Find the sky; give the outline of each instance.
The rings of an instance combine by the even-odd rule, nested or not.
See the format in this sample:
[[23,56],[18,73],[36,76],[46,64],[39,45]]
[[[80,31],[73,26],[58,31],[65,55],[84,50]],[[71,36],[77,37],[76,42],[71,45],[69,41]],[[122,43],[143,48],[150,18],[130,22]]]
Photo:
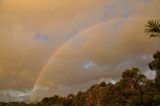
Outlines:
[[80,90],[87,90],[91,85],[99,83],[103,81],[114,83],[121,78],[121,74],[126,68],[137,67],[149,78],[154,78],[154,73],[149,70],[147,65],[152,59],[152,55],[155,51],[160,50],[160,41],[156,39],[150,39],[144,32],[144,24],[150,19],[160,19],[160,6],[159,8],[160,0],[0,0],[0,101],[23,101],[39,99],[48,96],[52,96],[56,94],[64,96],[70,93],[75,93]]

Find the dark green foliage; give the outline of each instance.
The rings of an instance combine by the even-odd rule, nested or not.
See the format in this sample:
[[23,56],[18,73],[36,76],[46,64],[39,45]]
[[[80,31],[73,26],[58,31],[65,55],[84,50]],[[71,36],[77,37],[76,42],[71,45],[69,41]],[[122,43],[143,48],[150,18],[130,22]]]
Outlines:
[[160,89],[160,52],[159,51],[157,52],[153,55],[154,60],[153,61],[149,63],[149,67],[150,69],[155,71],[156,72],[156,76],[154,82],[155,80],[155,84],[158,89]]
[[64,99],[63,106],[73,106],[73,100],[75,96],[74,94],[69,94],[65,100]]
[[156,71],[160,70],[160,52],[159,51],[157,52],[153,55],[154,60],[150,63],[149,62],[149,67],[151,70],[155,70]]
[[150,37],[160,37],[160,20],[149,20],[145,26],[146,27],[145,32],[149,34]]
[[99,86],[101,87],[105,87],[106,85],[106,83],[104,81],[100,83]]

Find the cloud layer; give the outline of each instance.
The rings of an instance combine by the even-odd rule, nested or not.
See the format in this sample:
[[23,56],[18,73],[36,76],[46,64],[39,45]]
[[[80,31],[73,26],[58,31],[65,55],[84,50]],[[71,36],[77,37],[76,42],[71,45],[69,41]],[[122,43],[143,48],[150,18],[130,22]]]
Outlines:
[[[27,92],[35,91],[33,97],[40,98],[46,96],[51,96],[57,93],[63,95],[85,89],[91,85],[100,81],[111,81],[119,79],[121,73],[125,68],[135,66],[139,67],[147,74],[148,71],[147,64],[151,59],[153,52],[160,49],[158,40],[148,39],[144,33],[144,25],[148,19],[159,19],[160,15],[159,10],[159,0],[141,0],[137,1],[131,0],[124,0],[120,1],[114,0],[82,0],[78,1],[70,0],[38,0],[40,1],[32,0],[2,0],[0,3],[0,46],[1,50],[0,55],[0,101],[5,100],[10,100],[14,98],[13,94],[9,96],[4,96],[4,92],[8,92],[9,94],[22,91],[27,89]],[[34,85],[44,66],[53,54],[61,47],[71,39],[74,39],[65,46],[65,47],[52,61],[40,79],[37,85],[39,89],[33,89]],[[41,92],[40,96],[38,92]],[[29,93],[28,97],[32,93]]]

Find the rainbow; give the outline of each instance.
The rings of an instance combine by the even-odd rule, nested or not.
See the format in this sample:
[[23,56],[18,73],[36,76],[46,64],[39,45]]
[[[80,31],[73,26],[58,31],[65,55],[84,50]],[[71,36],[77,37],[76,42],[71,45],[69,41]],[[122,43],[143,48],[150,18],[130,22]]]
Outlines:
[[92,25],[92,26],[81,31],[76,35],[74,36],[63,44],[58,50],[54,53],[53,54],[49,59],[45,65],[43,67],[35,83],[33,87],[32,96],[31,94],[30,101],[31,99],[34,94],[36,89],[35,89],[38,84],[39,83],[41,78],[44,74],[48,67],[58,54],[73,41],[77,39],[85,33],[91,30],[99,27],[105,24],[107,23],[105,22],[109,23],[114,21],[116,20],[110,20],[112,21],[107,21],[109,22],[105,21],[104,22],[94,25]]

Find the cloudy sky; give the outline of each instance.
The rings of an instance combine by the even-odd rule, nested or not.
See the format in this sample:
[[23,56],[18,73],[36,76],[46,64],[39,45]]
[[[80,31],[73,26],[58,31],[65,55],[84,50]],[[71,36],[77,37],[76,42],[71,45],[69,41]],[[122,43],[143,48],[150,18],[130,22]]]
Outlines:
[[93,84],[103,81],[110,82],[114,82],[119,79],[124,69],[131,67],[139,67],[144,74],[151,78],[155,75],[148,69],[147,64],[152,59],[152,55],[155,51],[160,50],[160,41],[155,39],[149,39],[144,32],[144,25],[148,19],[160,19],[160,1],[158,0],[78,0],[4,0],[0,0],[0,101],[18,101],[30,99],[38,99],[47,96],[52,96],[56,94],[62,95],[66,95],[70,93],[75,93],[80,90],[84,90]]

